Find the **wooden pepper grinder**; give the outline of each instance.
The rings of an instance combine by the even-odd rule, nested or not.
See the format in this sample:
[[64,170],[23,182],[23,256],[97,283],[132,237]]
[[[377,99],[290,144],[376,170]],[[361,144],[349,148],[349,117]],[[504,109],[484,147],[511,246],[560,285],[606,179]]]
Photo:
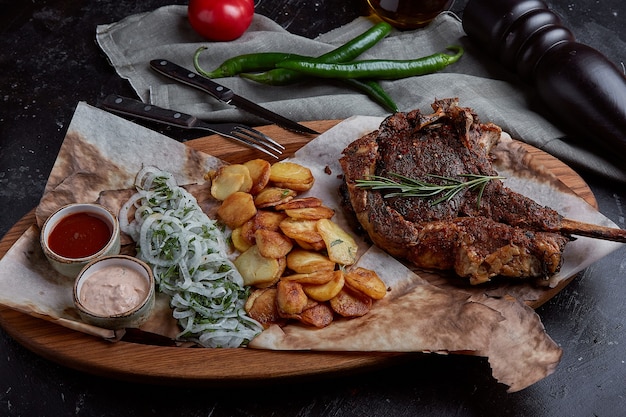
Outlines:
[[509,69],[517,73],[523,81],[533,86],[546,107],[562,122],[562,126],[569,134],[586,142],[592,150],[596,144],[617,157],[620,162],[626,161],[626,76],[600,52],[586,45],[577,42],[570,30],[563,26],[559,17],[541,0],[469,0],[463,15],[463,28],[470,39],[486,50],[493,51],[494,57]]

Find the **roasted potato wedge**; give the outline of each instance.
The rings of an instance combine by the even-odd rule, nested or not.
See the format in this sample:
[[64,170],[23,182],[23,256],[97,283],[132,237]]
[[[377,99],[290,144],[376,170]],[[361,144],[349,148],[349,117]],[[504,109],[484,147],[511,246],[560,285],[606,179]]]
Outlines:
[[314,183],[314,180],[309,183],[285,182],[275,183],[274,184],[278,187],[282,187],[290,189],[299,192],[303,192],[307,191],[311,189]]
[[291,162],[283,161],[272,164],[270,174],[270,182],[279,187],[289,188],[290,189],[301,192],[309,190],[314,183],[314,178],[310,169],[299,164]]
[[316,251],[320,251],[325,250],[326,247],[324,241],[322,240],[314,242],[305,242],[301,240],[295,239],[294,238],[294,242],[301,248],[305,250]]
[[344,286],[344,274],[342,270],[332,271],[332,279],[326,283],[317,285],[307,284],[302,284],[302,287],[307,296],[314,300],[322,302],[330,300],[340,292]]
[[244,252],[251,247],[255,243],[250,241],[244,236],[243,226],[233,229],[231,235],[231,241],[235,249],[240,252]]
[[288,209],[284,210],[285,214],[289,217],[299,219],[311,220],[328,219],[332,218],[335,214],[334,210],[328,207],[324,206],[319,206],[317,207],[309,207],[292,209]]
[[269,162],[262,159],[253,159],[242,164],[247,167],[249,171],[252,182],[252,185],[249,192],[254,195],[266,187],[269,181],[270,175],[271,165]]
[[280,230],[287,236],[296,240],[308,243],[323,242],[323,238],[317,229],[317,220],[304,220],[289,218],[289,217],[280,222]]
[[387,292],[386,286],[375,271],[359,267],[356,267],[345,273],[345,284],[352,289],[362,293],[376,300],[384,298]]
[[266,187],[258,193],[254,198],[255,205],[259,208],[265,208],[272,207],[284,203],[293,199],[298,193],[292,189],[280,187]]
[[334,271],[336,264],[323,254],[315,251],[306,250],[299,248],[294,248],[287,256],[287,267],[294,272],[304,274],[325,271]]
[[248,316],[257,321],[265,328],[269,327],[271,324],[285,322],[280,316],[276,304],[276,300],[277,288],[264,288],[252,291],[244,307]]
[[370,310],[373,302],[371,298],[362,294],[355,292],[344,286],[344,288],[334,297],[330,301],[330,307],[338,314],[344,317],[359,317],[367,314]]
[[263,293],[270,289],[268,288],[260,290],[261,289],[259,289],[251,291],[244,305],[244,309],[247,313],[248,312],[250,311],[255,301],[262,293]]
[[321,219],[316,222],[316,229],[321,236],[325,243],[329,258],[331,260],[342,265],[352,265],[356,260],[356,258],[358,247],[354,239],[337,224],[331,220],[327,219]]
[[275,210],[284,210],[305,208],[318,207],[323,205],[322,200],[316,197],[303,197],[301,198],[296,198],[288,202],[275,206]]
[[288,237],[281,233],[270,230],[262,229],[257,229],[255,233],[255,241],[261,255],[270,258],[281,258],[286,257],[293,247],[293,243]]
[[284,271],[286,265],[286,261],[281,262],[279,259],[263,257],[260,253],[258,246],[254,245],[244,252],[239,255],[234,261],[235,265],[243,278],[244,285],[262,287],[266,287],[276,283]]
[[256,215],[253,220],[254,220],[254,226],[255,230],[260,229],[270,230],[275,231],[280,231],[280,222],[288,217],[282,212],[278,212],[266,210],[258,210]]
[[216,212],[218,216],[229,228],[234,229],[241,226],[254,216],[256,215],[257,209],[255,205],[251,194],[245,192],[237,191],[226,197]]
[[283,313],[289,315],[297,314],[301,313],[307,304],[308,299],[307,296],[303,290],[302,285],[293,281],[285,281],[281,279],[277,282],[276,304],[278,309],[281,314]]
[[299,319],[302,323],[313,326],[317,328],[322,328],[327,326],[331,324],[334,318],[334,314],[333,311],[328,304],[324,303],[319,303],[312,307],[304,310],[301,312]]
[[241,226],[240,227],[241,239],[250,246],[256,244],[255,232],[260,229],[269,230],[277,232],[280,231],[280,222],[287,217],[284,213],[264,210],[257,210],[255,216],[250,219]]
[[[287,319],[292,319],[299,320],[301,319],[300,314],[302,313],[290,314],[289,314],[277,308],[279,314],[282,318]],[[317,305],[319,303],[318,302],[309,298],[307,298],[307,303],[303,310],[303,311],[313,307]]]
[[230,165],[224,165],[212,174],[211,179],[211,195],[218,200],[222,201],[235,192],[249,192],[252,187],[252,180],[248,168],[242,164],[232,164]]
[[255,239],[254,234],[256,230],[255,223],[255,219],[256,215],[244,223],[244,224],[238,228],[241,229],[241,238],[251,246],[255,244]]
[[305,273],[301,273],[286,275],[281,278],[283,280],[288,280],[297,282],[301,284],[308,284],[319,285],[327,283],[331,281],[335,276],[334,271],[319,271],[317,272]]
[[286,269],[286,257],[281,257],[283,258],[274,258],[277,260],[278,264],[279,271],[278,278],[272,282],[270,283],[265,283],[257,284],[256,287],[261,288],[266,288],[275,285],[284,273]]

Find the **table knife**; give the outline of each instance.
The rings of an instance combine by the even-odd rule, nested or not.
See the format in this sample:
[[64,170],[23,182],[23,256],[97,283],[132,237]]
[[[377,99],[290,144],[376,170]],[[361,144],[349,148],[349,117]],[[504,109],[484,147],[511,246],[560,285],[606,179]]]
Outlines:
[[191,115],[145,103],[129,98],[111,94],[100,103],[100,107],[110,111],[185,129],[196,129],[205,130],[226,137],[246,146],[256,149],[278,159],[285,147],[260,131],[240,123],[207,123]]
[[165,59],[156,59],[149,62],[151,68],[163,75],[182,83],[201,90],[209,94],[220,101],[240,108],[271,122],[290,130],[301,133],[314,134],[320,134],[314,130],[300,124],[281,115],[271,111],[247,99],[236,94],[230,89],[213,81],[212,80],[197,73],[180,66]]

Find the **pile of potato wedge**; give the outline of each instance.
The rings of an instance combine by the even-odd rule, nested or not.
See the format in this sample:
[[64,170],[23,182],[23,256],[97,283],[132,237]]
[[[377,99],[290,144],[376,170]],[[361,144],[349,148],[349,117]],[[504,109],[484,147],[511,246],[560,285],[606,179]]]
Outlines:
[[234,262],[242,276],[245,284],[253,288],[246,304],[246,313],[267,328],[272,324],[283,325],[292,319],[319,328],[327,326],[337,317],[349,318],[362,316],[368,313],[374,301],[386,296],[387,288],[375,271],[351,266],[356,262],[357,245],[353,237],[332,220],[334,210],[324,205],[320,198],[300,195],[313,187],[315,179],[308,168],[296,163],[284,161],[271,163],[262,159],[255,159],[244,163],[227,165],[206,174],[206,179],[211,181],[211,195],[222,202],[216,215],[231,231],[231,243],[239,253]]

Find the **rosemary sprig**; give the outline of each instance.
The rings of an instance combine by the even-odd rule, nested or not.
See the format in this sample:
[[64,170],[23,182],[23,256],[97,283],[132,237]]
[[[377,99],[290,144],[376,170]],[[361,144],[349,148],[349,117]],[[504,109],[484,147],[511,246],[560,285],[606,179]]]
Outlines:
[[428,182],[417,179],[413,179],[399,174],[391,173],[390,175],[395,179],[374,175],[362,180],[356,180],[357,186],[375,190],[396,189],[400,191],[385,194],[384,198],[393,197],[416,197],[423,198],[432,197],[442,193],[444,194],[435,200],[430,202],[430,205],[436,205],[442,202],[451,200],[455,195],[464,189],[470,189],[479,188],[477,203],[479,207],[483,192],[488,182],[495,179],[505,179],[501,176],[489,176],[473,174],[461,174],[458,176],[468,178],[468,181],[461,181],[457,179],[438,175],[428,174],[428,177],[440,179],[443,183],[437,184]]

